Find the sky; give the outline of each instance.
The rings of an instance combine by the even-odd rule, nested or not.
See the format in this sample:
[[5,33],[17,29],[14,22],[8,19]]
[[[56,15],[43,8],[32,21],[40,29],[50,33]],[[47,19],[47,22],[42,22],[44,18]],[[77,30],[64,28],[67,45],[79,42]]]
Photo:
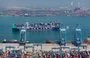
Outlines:
[[12,8],[16,7],[20,7],[33,8],[38,8],[51,7],[52,8],[53,7],[57,8],[62,7],[77,7],[75,6],[83,7],[90,8],[90,0],[0,0],[0,7]]

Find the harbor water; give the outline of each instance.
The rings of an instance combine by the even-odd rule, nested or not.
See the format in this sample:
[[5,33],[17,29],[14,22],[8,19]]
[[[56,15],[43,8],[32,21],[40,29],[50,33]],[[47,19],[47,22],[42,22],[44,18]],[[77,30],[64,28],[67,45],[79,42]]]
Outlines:
[[[13,32],[12,29],[12,24],[24,24],[25,22],[34,23],[40,23],[41,22],[48,23],[52,21],[53,23],[53,21],[66,25],[64,26],[69,26],[67,29],[66,33],[65,37],[66,35],[66,40],[69,41],[73,40],[74,38],[74,31],[75,33],[74,29],[76,28],[76,24],[79,24],[81,29],[82,29],[82,40],[86,39],[89,35],[90,37],[90,17],[88,16],[57,16],[43,17],[22,17],[8,16],[0,16],[0,40],[6,39],[11,40],[15,40],[13,39],[20,40],[20,32]],[[46,40],[59,41],[60,39],[60,32],[58,31],[49,30],[47,31],[33,31],[27,32],[27,40],[29,40],[31,42],[35,42],[39,43],[40,42],[45,42]]]

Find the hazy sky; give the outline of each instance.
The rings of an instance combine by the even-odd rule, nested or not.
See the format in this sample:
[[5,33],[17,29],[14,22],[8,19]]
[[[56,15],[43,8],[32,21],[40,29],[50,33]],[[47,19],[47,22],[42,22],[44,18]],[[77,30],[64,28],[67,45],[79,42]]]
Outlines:
[[70,5],[76,6],[80,5],[78,6],[83,7],[89,8],[88,7],[90,8],[90,0],[0,0],[0,7],[6,7],[10,8],[15,7],[28,7],[26,8],[34,7],[38,7],[36,8],[41,7],[57,7],[55,8],[60,7],[70,7]]

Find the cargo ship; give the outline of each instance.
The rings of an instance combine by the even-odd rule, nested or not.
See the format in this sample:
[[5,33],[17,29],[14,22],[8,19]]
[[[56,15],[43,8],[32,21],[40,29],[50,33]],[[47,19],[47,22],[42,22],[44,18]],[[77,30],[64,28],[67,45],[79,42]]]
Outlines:
[[30,31],[37,31],[50,30],[59,30],[60,26],[60,23],[53,22],[47,23],[31,23],[31,24],[28,22],[24,23],[26,24],[13,24],[12,29],[14,31],[19,31],[23,28]]

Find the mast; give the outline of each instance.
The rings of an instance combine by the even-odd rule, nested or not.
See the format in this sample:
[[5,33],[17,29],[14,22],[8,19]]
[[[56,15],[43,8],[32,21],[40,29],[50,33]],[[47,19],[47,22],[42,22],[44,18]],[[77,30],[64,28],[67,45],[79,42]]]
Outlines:
[[26,22],[26,28],[29,29],[29,22]]

